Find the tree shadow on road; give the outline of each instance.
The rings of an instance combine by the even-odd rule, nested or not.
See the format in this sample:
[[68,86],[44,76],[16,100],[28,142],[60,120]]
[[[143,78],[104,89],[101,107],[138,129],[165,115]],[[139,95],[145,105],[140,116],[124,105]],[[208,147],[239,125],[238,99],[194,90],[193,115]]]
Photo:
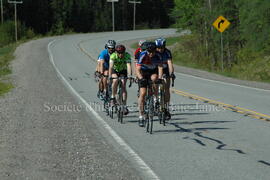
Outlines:
[[[218,139],[216,139],[202,134],[205,132],[207,132],[217,130],[227,130],[231,128],[214,127],[192,128],[185,128],[180,125],[184,125],[203,124],[219,124],[235,122],[236,121],[196,121],[192,122],[176,122],[178,123],[173,122],[169,122],[166,124],[174,126],[177,129],[159,130],[154,131],[154,135],[156,133],[188,133],[188,135],[182,138],[184,139],[191,140],[198,144],[202,146],[206,146],[206,144],[203,140],[207,141],[211,141],[215,143],[217,143],[216,149],[219,150],[234,151],[240,154],[246,154],[246,153],[239,149],[226,148],[227,144]],[[194,136],[196,137],[191,137]]]

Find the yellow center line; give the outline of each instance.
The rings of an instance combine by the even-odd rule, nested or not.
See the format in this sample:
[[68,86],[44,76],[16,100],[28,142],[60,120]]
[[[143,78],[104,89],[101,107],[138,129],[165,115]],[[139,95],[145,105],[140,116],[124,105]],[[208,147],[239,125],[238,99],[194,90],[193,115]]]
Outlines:
[[173,88],[172,91],[173,92],[179,95],[180,95],[191,98],[197,100],[207,103],[221,106],[229,110],[243,114],[246,114],[244,115],[249,116],[258,119],[268,121],[270,121],[270,115],[265,114],[261,113],[251,110],[247,109],[232,105],[224,103],[217,101],[202,97],[182,91],[178,90]]

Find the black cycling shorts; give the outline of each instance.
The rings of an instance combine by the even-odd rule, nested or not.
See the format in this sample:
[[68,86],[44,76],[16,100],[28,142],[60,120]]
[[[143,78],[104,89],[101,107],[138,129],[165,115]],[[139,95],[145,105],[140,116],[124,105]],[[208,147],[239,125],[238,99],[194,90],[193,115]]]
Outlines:
[[145,79],[147,80],[145,81],[139,81],[138,85],[139,85],[140,88],[146,88],[148,85],[148,80],[151,80],[151,76],[154,74],[158,74],[158,68],[156,68],[152,70],[151,69],[149,70],[141,70],[141,72],[144,80]]
[[119,72],[115,71],[115,69],[112,69],[112,74],[116,74],[118,77],[122,76],[127,77],[127,70],[123,70]]

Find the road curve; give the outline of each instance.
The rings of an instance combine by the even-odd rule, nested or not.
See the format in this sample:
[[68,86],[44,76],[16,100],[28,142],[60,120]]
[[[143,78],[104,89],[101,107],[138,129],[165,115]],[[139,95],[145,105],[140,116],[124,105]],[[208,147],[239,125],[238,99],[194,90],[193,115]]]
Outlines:
[[[270,162],[268,149],[270,148],[268,138],[270,134],[269,129],[269,122],[256,119],[251,117],[209,104],[184,97],[177,93],[173,94],[172,99],[174,112],[172,120],[164,127],[155,122],[153,135],[147,135],[143,128],[137,127],[136,90],[137,88],[133,86],[129,91],[129,104],[132,112],[125,119],[125,124],[118,124],[116,120],[112,120],[106,117],[105,113],[98,109],[95,109],[99,116],[122,138],[160,179],[218,179],[252,179],[267,179],[269,175]],[[93,74],[95,65],[95,60],[107,39],[114,39],[120,42],[130,39],[135,39],[153,36],[163,36],[172,33],[172,30],[156,30],[151,31],[134,31],[70,36],[55,42],[51,47],[51,51],[55,61],[55,64],[63,76],[77,93],[90,105],[101,103],[96,97],[96,86],[91,78],[83,78],[88,74]],[[234,106],[247,109],[269,116],[270,114],[269,108],[270,92],[262,90],[228,84],[224,84],[207,80],[199,79],[195,77],[178,74],[175,89],[190,93]],[[132,161],[125,149],[118,149],[124,154]],[[117,143],[108,135],[108,140],[117,147]],[[100,128],[104,130],[103,124],[98,121],[95,121]]]
[[[178,74],[172,97],[172,118],[165,127],[155,122],[153,135],[146,134],[143,128],[138,127],[137,122],[136,93],[137,89],[136,85],[129,89],[129,103],[131,112],[124,120],[124,124],[120,124],[115,120],[109,119],[99,106],[100,101],[96,97],[97,88],[92,77],[95,66],[95,59],[107,40],[114,39],[119,42],[129,40],[157,36],[171,35],[175,33],[174,29],[157,30],[114,32],[72,35],[33,41],[19,48],[16,52],[17,56],[14,66],[18,87],[5,98],[0,100],[1,112],[0,173],[1,179],[15,179],[19,177],[34,179],[154,179],[201,179],[215,180],[220,179],[253,179],[268,180],[270,174],[269,137],[269,122],[261,120],[183,96],[180,91],[246,109],[269,116],[270,112],[269,107],[269,91],[221,83],[182,74]],[[52,111],[56,104],[63,111]],[[75,105],[65,109],[63,105]]]

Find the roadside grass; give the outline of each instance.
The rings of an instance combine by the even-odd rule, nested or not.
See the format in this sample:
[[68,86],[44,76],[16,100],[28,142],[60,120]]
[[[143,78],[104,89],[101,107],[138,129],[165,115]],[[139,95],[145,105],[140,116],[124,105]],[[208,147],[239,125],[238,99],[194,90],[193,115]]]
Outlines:
[[13,87],[11,83],[10,83],[8,79],[7,80],[5,79],[4,81],[4,77],[12,72],[10,68],[10,61],[15,58],[14,57],[13,54],[18,44],[11,44],[4,47],[0,48],[0,96],[4,94],[5,93],[9,92]]
[[14,86],[10,83],[4,83],[0,82],[0,96],[1,96],[6,93],[10,91],[13,87]]
[[259,53],[251,53],[252,51],[246,49],[242,49],[243,53],[240,52],[242,56],[238,56],[238,63],[232,65],[232,68],[228,69],[221,70],[221,64],[218,63],[213,70],[211,66],[211,61],[204,56],[204,50],[198,45],[197,38],[192,35],[181,36],[181,41],[178,41],[176,45],[173,47],[172,51],[174,63],[181,66],[190,67],[196,69],[204,70],[210,72],[222,75],[228,77],[235,78],[243,80],[256,81],[270,83],[270,56],[266,56]]

